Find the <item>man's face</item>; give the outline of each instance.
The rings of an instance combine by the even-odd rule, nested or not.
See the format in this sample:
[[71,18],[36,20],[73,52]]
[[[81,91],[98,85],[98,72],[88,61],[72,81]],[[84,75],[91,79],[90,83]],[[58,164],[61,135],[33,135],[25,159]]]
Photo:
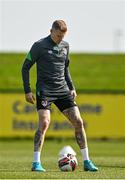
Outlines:
[[51,32],[51,37],[55,43],[59,44],[62,40],[64,37],[66,33],[67,32],[63,32],[59,30],[52,29]]

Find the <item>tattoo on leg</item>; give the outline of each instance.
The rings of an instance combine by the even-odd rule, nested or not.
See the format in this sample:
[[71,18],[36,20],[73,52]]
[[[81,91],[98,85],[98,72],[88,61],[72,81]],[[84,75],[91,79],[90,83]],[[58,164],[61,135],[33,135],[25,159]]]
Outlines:
[[71,122],[75,120],[77,116],[81,115],[80,114],[77,108],[79,107],[72,107],[70,108],[63,111],[63,112],[66,117],[68,117],[68,118]]
[[70,108],[63,111],[64,115],[68,118],[74,127],[75,129],[75,134],[76,140],[80,148],[82,149],[86,147],[87,147],[87,142],[86,135],[83,125],[81,124],[82,120],[81,115],[80,117],[80,113],[78,107],[75,106],[75,107]]
[[41,141],[42,135],[40,130],[37,130],[35,134],[34,143],[34,151],[40,151],[41,147]]
[[76,140],[81,150],[82,149],[86,147],[86,141],[84,136],[82,132],[79,132],[75,131],[75,134]]

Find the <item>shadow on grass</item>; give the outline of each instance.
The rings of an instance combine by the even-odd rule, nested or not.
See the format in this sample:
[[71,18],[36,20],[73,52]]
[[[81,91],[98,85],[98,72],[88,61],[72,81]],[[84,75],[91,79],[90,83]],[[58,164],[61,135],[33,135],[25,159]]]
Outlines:
[[[26,172],[27,174],[27,172],[34,173],[43,173],[41,172],[36,172],[29,170],[31,169],[21,170],[17,170],[15,171],[15,169],[0,169],[0,172],[9,172],[7,173],[11,172],[9,173],[13,172],[14,174],[14,171],[16,173],[20,172],[18,173],[22,172]],[[117,165],[98,165],[99,171],[101,167],[102,168],[121,168],[125,169],[125,166]],[[71,172],[64,172],[59,170],[48,170],[50,171],[46,171],[45,173],[49,173],[53,172],[58,173],[62,172],[63,173],[71,173]],[[72,173],[76,172],[77,171],[77,172],[81,172],[82,173],[87,171],[81,170],[77,170],[75,171],[73,171]]]

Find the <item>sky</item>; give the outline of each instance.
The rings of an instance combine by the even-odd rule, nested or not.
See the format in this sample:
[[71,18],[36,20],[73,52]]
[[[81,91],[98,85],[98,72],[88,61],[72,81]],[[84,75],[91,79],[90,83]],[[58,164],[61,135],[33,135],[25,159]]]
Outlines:
[[70,51],[75,52],[125,52],[125,0],[0,0],[0,51],[28,51],[31,47],[34,42],[42,38],[47,36],[50,32],[52,22],[57,19],[62,19],[66,21],[68,27],[68,31],[66,35],[64,40],[68,41],[70,45]]

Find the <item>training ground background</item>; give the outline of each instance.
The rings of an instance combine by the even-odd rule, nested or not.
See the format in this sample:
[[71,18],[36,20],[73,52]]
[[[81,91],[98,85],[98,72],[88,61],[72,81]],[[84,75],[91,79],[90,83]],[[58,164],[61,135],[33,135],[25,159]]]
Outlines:
[[[47,171],[46,173],[35,173],[30,171],[31,167],[33,151],[33,138],[27,139],[15,139],[16,137],[12,139],[10,138],[0,138],[0,178],[3,179],[64,179],[72,178],[79,179],[89,178],[93,179],[104,178],[125,179],[125,143],[124,139],[106,139],[102,140],[101,137],[98,139],[88,140],[89,144],[90,154],[92,160],[96,163],[99,168],[99,171],[95,173],[88,172],[84,172],[82,164],[81,154],[73,136],[71,140],[67,138],[62,139],[58,138],[46,139],[42,155],[42,161]],[[125,72],[125,54],[72,54],[70,56],[71,60],[70,69],[78,94],[87,92],[92,93],[103,93],[124,94],[125,90],[125,80],[124,76]],[[24,58],[25,60],[26,53],[21,54],[17,53],[0,53],[0,60],[1,64],[0,69],[0,92],[4,94],[9,93],[23,93],[22,83],[21,76],[21,68]],[[59,150],[66,145],[70,145],[76,150],[79,164],[75,172],[60,172],[57,163]],[[31,85],[34,92],[35,86],[35,67],[33,67],[31,71]],[[98,127],[94,130],[98,132]]]

